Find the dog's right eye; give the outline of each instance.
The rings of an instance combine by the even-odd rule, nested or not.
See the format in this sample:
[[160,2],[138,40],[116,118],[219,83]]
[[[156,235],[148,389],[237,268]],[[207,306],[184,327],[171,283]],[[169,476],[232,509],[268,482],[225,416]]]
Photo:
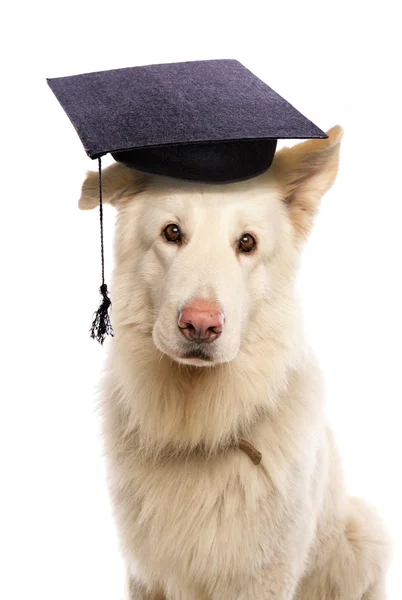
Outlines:
[[181,231],[177,224],[172,223],[172,224],[167,225],[164,229],[162,233],[165,238],[168,242],[176,243],[180,243],[182,240],[182,236]]

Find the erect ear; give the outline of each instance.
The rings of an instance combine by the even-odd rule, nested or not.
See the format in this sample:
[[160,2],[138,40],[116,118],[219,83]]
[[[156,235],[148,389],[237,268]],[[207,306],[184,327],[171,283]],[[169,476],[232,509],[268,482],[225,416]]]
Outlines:
[[279,151],[274,160],[272,167],[274,174],[281,189],[283,199],[289,211],[289,215],[299,239],[304,239],[308,234],[312,226],[314,217],[318,210],[320,199],[333,184],[337,174],[339,163],[340,142],[343,134],[341,126],[335,126],[327,132],[328,138],[311,140]]
[[[102,170],[102,200],[116,206],[123,200],[144,190],[147,184],[149,177],[146,175],[129,168],[117,162]],[[81,196],[79,200],[79,208],[83,210],[92,209],[99,205],[99,177],[98,172],[87,172],[87,176],[82,185]]]

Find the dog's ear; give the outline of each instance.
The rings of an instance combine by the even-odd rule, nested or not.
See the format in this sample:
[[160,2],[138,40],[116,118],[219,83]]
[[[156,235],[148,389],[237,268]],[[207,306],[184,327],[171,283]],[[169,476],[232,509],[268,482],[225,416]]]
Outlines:
[[319,206],[320,199],[333,184],[338,172],[340,144],[343,133],[341,126],[335,126],[327,132],[328,138],[311,140],[279,151],[276,156],[273,163],[273,171],[281,189],[283,200],[287,206],[292,223],[299,238],[306,238],[312,226],[314,218]]
[[[129,198],[145,189],[149,180],[148,176],[127,167],[117,162],[102,170],[102,200],[118,207],[125,198]],[[92,209],[99,205],[99,177],[98,172],[88,172],[85,180],[82,185],[81,196],[79,200],[79,209],[86,210]]]

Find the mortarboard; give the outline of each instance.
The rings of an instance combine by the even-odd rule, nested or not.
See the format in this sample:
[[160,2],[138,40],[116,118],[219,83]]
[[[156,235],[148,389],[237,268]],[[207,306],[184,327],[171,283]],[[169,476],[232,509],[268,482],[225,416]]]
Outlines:
[[90,334],[103,344],[106,333],[113,334],[108,315],[110,303],[104,278],[101,157],[110,152],[115,160],[131,168],[148,173],[206,183],[229,183],[243,180],[259,175],[268,169],[273,159],[278,139],[326,138],[326,134],[262,81],[236,60],[208,60],[127,68],[49,79],[49,85],[74,126],[89,157],[98,160],[101,228],[102,280],[101,291],[103,302],[95,315]]

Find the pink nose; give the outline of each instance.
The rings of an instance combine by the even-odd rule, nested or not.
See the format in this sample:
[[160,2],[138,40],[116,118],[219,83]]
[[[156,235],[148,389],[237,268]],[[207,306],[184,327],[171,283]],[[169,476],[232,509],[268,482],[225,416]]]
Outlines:
[[184,307],[179,316],[178,325],[181,331],[186,338],[191,341],[211,343],[221,334],[223,328],[224,318],[222,311],[216,302],[209,300],[198,299],[189,303]]

